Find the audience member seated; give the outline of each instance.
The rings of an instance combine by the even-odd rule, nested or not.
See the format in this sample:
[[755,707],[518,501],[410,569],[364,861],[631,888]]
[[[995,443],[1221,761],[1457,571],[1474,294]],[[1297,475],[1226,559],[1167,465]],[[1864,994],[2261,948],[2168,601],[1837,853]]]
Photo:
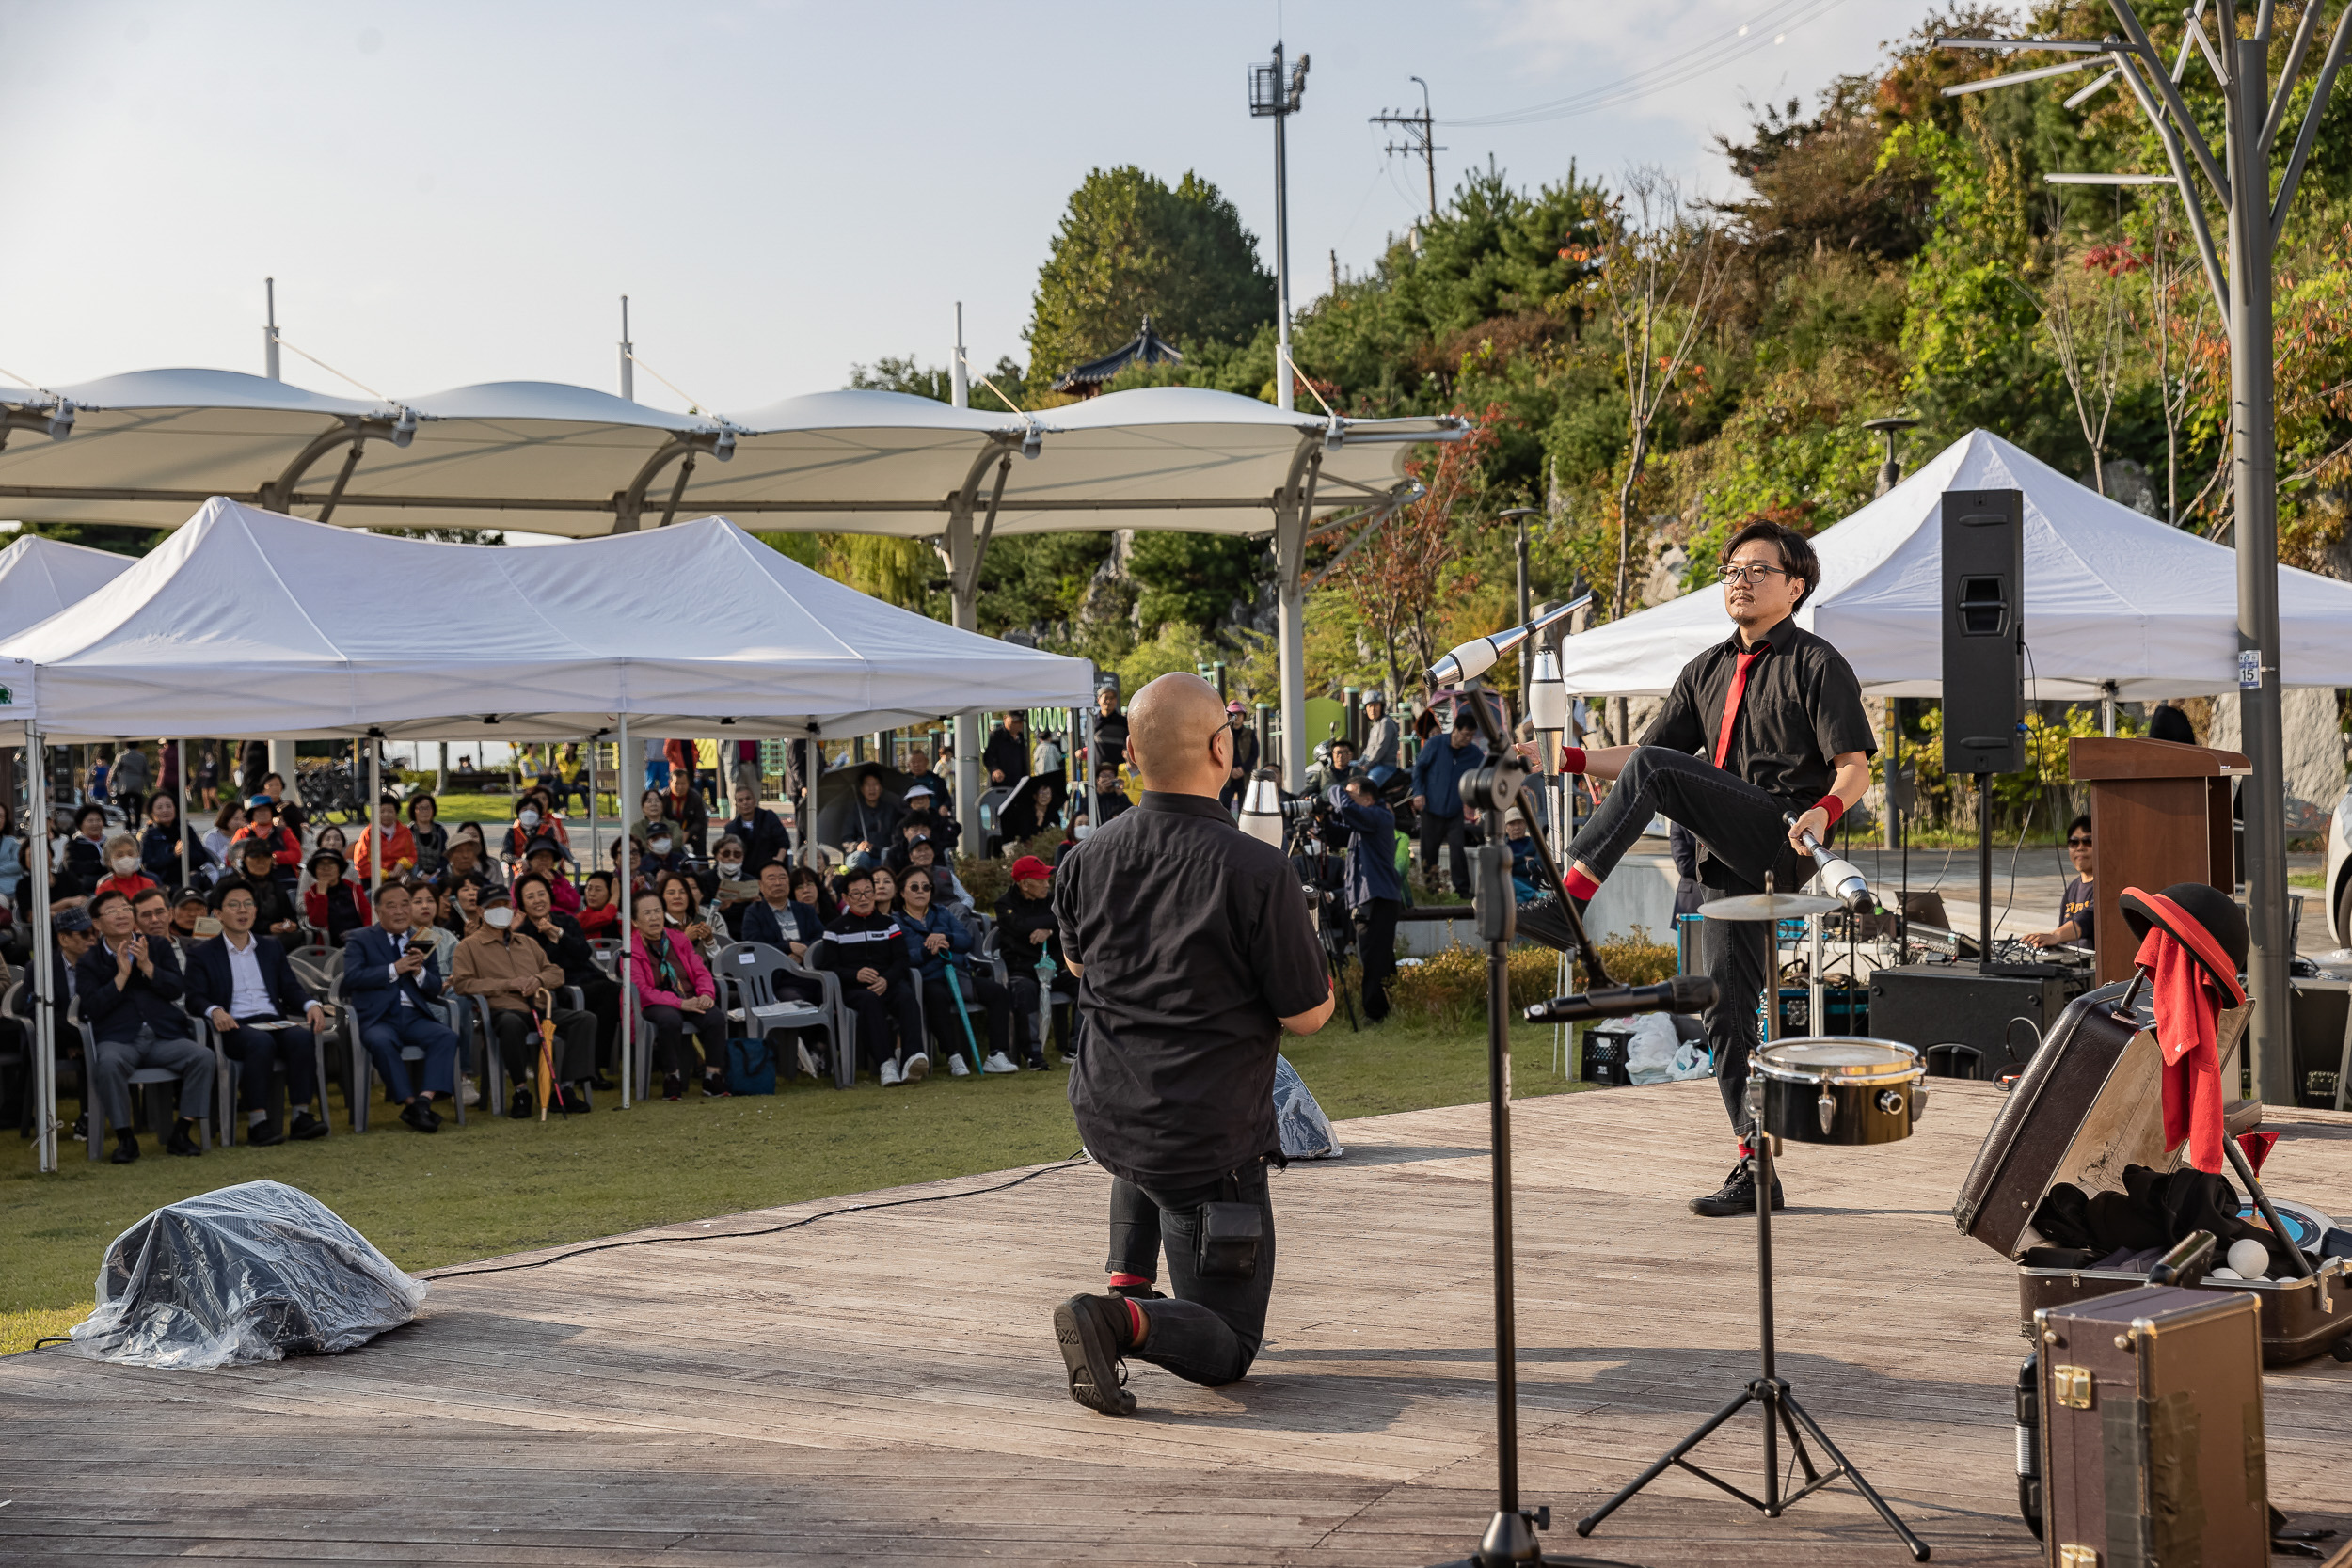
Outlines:
[[[171,794],[156,793],[148,802],[149,823],[141,834],[138,847],[141,865],[148,875],[166,887],[210,879],[209,870],[215,863],[215,857],[206,849],[192,825],[183,833],[176,799]],[[181,855],[183,842],[186,855],[186,875],[182,875]]]
[[930,1058],[923,1047],[920,1015],[904,942],[896,917],[877,906],[873,872],[862,869],[850,872],[844,884],[845,910],[828,927],[828,940],[816,948],[823,966],[840,976],[844,1002],[855,1014],[858,1049],[884,1087],[919,1081],[929,1073]]
[[344,878],[345,863],[342,855],[331,849],[320,849],[311,856],[308,866],[312,881],[303,899],[307,925],[324,933],[326,943],[332,947],[342,947],[350,934],[370,925],[373,918],[365,890]]
[[207,1116],[215,1082],[215,1061],[197,1042],[181,1003],[185,991],[183,979],[167,945],[154,944],[136,931],[134,907],[124,895],[111,890],[94,895],[88,908],[101,938],[76,963],[74,986],[84,1022],[91,1025],[96,1060],[87,1066],[95,1096],[118,1139],[109,1160],[118,1164],[135,1162],[140,1153],[129,1094],[129,1077],[135,1069],[158,1068],[173,1072],[180,1080],[178,1120],[165,1147],[171,1154],[194,1156],[203,1151],[193,1132],[197,1122]]
[[437,820],[437,801],[432,794],[424,793],[411,797],[406,805],[409,836],[415,850],[417,873],[429,877],[437,874],[446,862],[449,849],[449,832]]
[[504,886],[507,880],[505,867],[491,854],[480,823],[467,822],[458,825],[453,835],[450,854],[456,856],[458,843],[470,843],[473,847],[474,857],[470,869],[471,873],[495,885]]
[[949,866],[943,862],[930,840],[918,838],[906,847],[902,856],[892,868],[903,888],[906,873],[918,868],[930,872],[934,901],[958,910],[960,917],[972,911],[975,901]]
[[653,1033],[653,1053],[664,1073],[663,1097],[672,1101],[683,1099],[688,1085],[699,1077],[705,1097],[727,1096],[724,1069],[727,1018],[717,1005],[715,984],[701,956],[681,934],[668,927],[661,897],[651,890],[635,894],[631,909],[638,941],[630,944],[627,958],[644,1021]]
[[302,851],[297,834],[278,821],[277,801],[266,794],[257,794],[246,800],[246,825],[236,833],[231,846],[257,839],[266,845],[271,851],[275,872],[281,881],[292,883],[301,868]]
[[887,853],[899,840],[898,822],[904,814],[902,806],[886,793],[881,772],[870,767],[858,778],[851,801],[851,812],[845,836],[852,832],[857,849],[878,856]]
[[306,815],[298,800],[290,800],[287,796],[286,784],[282,775],[273,771],[263,774],[260,791],[268,797],[274,804],[276,820],[299,841],[305,829]]
[[[655,887],[664,876],[686,874],[688,851],[680,841],[676,825],[668,817],[666,797],[648,791],[647,802],[661,802],[662,815],[646,816],[632,833],[631,877],[640,889]],[[614,863],[618,863],[620,845],[613,845]]]
[[[362,886],[373,881],[406,880],[419,867],[419,851],[412,830],[399,820],[400,803],[397,797],[388,791],[379,797],[375,823],[363,832],[350,861],[353,879]],[[381,836],[386,852],[380,878],[374,874],[375,842]]]
[[[342,993],[354,1009],[361,1040],[390,1099],[402,1105],[400,1119],[418,1132],[437,1132],[443,1120],[431,1107],[434,1097],[453,1095],[459,1038],[431,1015],[431,1005],[444,990],[432,939],[411,932],[412,896],[405,886],[393,882],[381,887],[374,913],[376,924],[352,933],[344,946]],[[421,1072],[413,1079],[401,1053],[405,1045],[424,1052]]]
[[685,845],[698,860],[707,853],[708,812],[703,794],[692,786],[691,770],[673,768],[666,805],[668,816],[684,837]]
[[714,911],[702,902],[700,884],[690,876],[673,873],[664,875],[655,887],[662,901],[665,917],[675,930],[695,948],[707,964],[715,958],[721,944],[722,923]]
[[223,865],[225,874],[233,868],[230,864],[230,844],[248,820],[242,801],[233,799],[224,802],[217,810],[213,828],[202,834],[202,843],[208,853]]
[[107,817],[103,808],[95,804],[84,804],[73,815],[74,831],[66,843],[52,887],[52,903],[67,896],[89,897],[110,873],[104,846],[107,835]]
[[931,805],[945,814],[952,801],[952,792],[946,779],[931,766],[931,759],[925,750],[918,747],[907,752],[904,771],[909,780],[909,788],[901,795],[911,810],[914,803],[914,789],[918,786],[924,789]]
[[302,937],[301,923],[288,892],[276,877],[273,848],[266,840],[247,838],[231,847],[236,864],[233,873],[217,883],[211,894],[215,912],[223,894],[231,886],[247,888],[253,893],[258,908],[258,927],[283,942],[299,944]]
[[[406,882],[411,897],[410,931],[417,936],[434,941],[436,964],[443,974],[453,974],[456,948],[463,932],[443,924],[454,898],[445,890],[437,888],[421,879],[412,878]],[[437,1009],[437,1015],[449,1022],[445,1009]]]
[[209,940],[216,931],[199,926],[211,918],[209,896],[204,889],[190,887],[182,889],[173,899],[169,915],[168,931],[183,960],[183,973],[186,967],[184,958],[197,943]]
[[12,907],[25,874],[28,841],[17,831],[14,810],[7,801],[0,801],[0,905]]
[[528,857],[534,843],[547,840],[556,859],[569,859],[568,834],[562,820],[553,811],[551,795],[547,790],[535,789],[519,798],[516,816],[505,833],[501,857],[508,863],[519,867]]
[[899,906],[899,891],[896,873],[885,864],[876,864],[870,868],[876,909],[882,913],[895,913]]
[[1077,986],[1062,954],[1057,920],[1051,903],[1050,868],[1037,856],[1023,856],[1011,867],[1012,886],[994,905],[998,956],[1004,960],[1025,1050],[1032,1067],[1041,1062],[1043,1042],[1036,1037],[1040,1006],[1041,958],[1054,1005],[1052,1022],[1055,1049],[1068,1058],[1072,1053],[1068,1037],[1069,1018],[1065,1004],[1073,1011]]
[[722,837],[713,847],[711,865],[712,877],[710,907],[723,926],[724,933],[732,940],[740,940],[740,925],[745,910],[757,899],[759,891],[755,873],[746,867],[744,845],[731,834]]
[[448,845],[441,868],[432,878],[444,888],[453,888],[460,881],[484,881],[492,879],[486,875],[483,847],[477,838],[461,835]]
[[821,871],[812,866],[798,866],[790,873],[793,900],[817,910],[820,923],[828,925],[841,911],[828,880]]
[[[723,834],[739,842],[743,863],[740,875],[746,879],[755,879],[762,867],[771,863],[787,861],[790,847],[789,835],[778,814],[759,804],[756,795],[751,789],[738,788],[734,793],[735,816],[722,828]],[[724,838],[713,852],[714,859],[723,856]]]
[[580,989],[586,1009],[596,1020],[593,1085],[601,1089],[615,1086],[602,1076],[617,1065],[617,1037],[621,988],[596,962],[582,927],[571,914],[554,909],[548,879],[530,872],[516,881],[516,927],[536,942],[564,974],[564,984]]
[[516,879],[516,886],[522,875],[536,875],[548,883],[553,907],[567,914],[576,913],[581,905],[580,894],[569,879],[559,871],[558,864],[564,852],[553,839],[541,837],[532,840],[527,847]]
[[[540,1045],[538,1018],[552,1019],[559,1040],[553,1053],[553,1083],[540,1083],[550,1111],[583,1112],[589,1108],[582,1089],[595,1071],[596,1020],[587,1010],[558,1006],[552,991],[565,983],[564,973],[533,937],[516,929],[510,895],[502,890],[489,890],[484,896],[482,923],[458,944],[453,981],[454,991],[486,1002],[489,1024],[510,1084],[509,1116],[521,1120],[537,1109],[524,1081],[537,1061]],[[544,897],[544,879],[534,884]]]
[[1017,845],[1061,825],[1055,783],[1050,779],[1030,780],[1012,799],[1006,801],[998,815],[998,833],[1005,845]]
[[163,889],[151,887],[132,896],[135,928],[153,945],[169,947],[175,967],[185,976],[188,951],[177,942],[171,927],[171,899]]
[[439,909],[439,926],[461,940],[479,924],[482,895],[498,885],[477,876],[444,883],[445,906]]
[[131,899],[143,892],[157,888],[157,881],[144,873],[137,841],[128,834],[117,832],[104,841],[103,853],[109,874],[100,879],[92,895],[114,891]]
[[591,940],[620,940],[619,905],[613,894],[617,879],[613,872],[598,870],[590,873],[581,886],[582,907],[576,917],[584,935]]
[[951,1076],[968,1076],[964,1048],[968,1019],[962,1004],[976,1000],[985,1008],[989,1052],[980,1067],[983,1073],[1003,1074],[1019,1071],[1011,1057],[1011,998],[1008,989],[969,962],[976,944],[971,930],[946,907],[933,902],[931,872],[918,866],[909,872],[902,885],[898,923],[912,970],[920,977],[925,1009],[934,1042],[945,1052]]
[[[238,1097],[252,1146],[274,1147],[289,1139],[307,1140],[326,1136],[328,1126],[310,1109],[318,1090],[313,1037],[331,1027],[327,1012],[305,992],[286,959],[282,943],[253,929],[260,911],[251,889],[240,884],[225,890],[219,906],[220,936],[194,945],[187,971],[190,1006],[213,1024],[227,1054],[241,1066]],[[296,1108],[288,1128],[279,1128],[271,1117],[273,1071],[285,1073],[287,1102]]]
[[1133,807],[1133,803],[1121,786],[1119,765],[1105,761],[1095,769],[1094,794],[1088,803],[1095,808],[1094,826],[1099,830]]
[[[794,874],[781,863],[772,862],[761,868],[758,878],[759,898],[746,907],[738,940],[772,947],[806,964],[809,947],[823,935],[824,926],[814,902],[797,898]],[[777,977],[780,995],[789,980],[795,999],[814,1001],[821,994],[821,988],[791,976]]]
[[904,794],[905,815],[902,820],[902,842],[905,823],[920,823],[944,856],[953,852],[959,842],[961,829],[951,814],[945,809],[946,794],[936,786],[919,779]]

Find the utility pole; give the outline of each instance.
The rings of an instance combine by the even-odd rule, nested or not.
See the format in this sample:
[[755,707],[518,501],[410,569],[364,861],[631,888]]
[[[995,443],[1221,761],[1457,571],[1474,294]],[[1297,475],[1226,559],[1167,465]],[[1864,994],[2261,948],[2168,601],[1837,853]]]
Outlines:
[[280,359],[278,328],[275,319],[274,280],[274,277],[265,278],[265,377],[273,381],[282,381]]
[[[2278,592],[2274,378],[2273,255],[2305,169],[2352,31],[2352,2],[2344,5],[2290,156],[2272,196],[2271,154],[2322,9],[2320,0],[2304,5],[2275,87],[2269,78],[2275,0],[2251,7],[2251,37],[2239,36],[2240,10],[2232,0],[2215,5],[2217,39],[2202,27],[2203,0],[2187,14],[2178,57],[2168,70],[2129,0],[2107,0],[2123,36],[2093,40],[1938,39],[1942,47],[2000,50],[2035,49],[2106,58],[2161,141],[2195,239],[2206,280],[2229,329],[2231,352],[2231,438],[2238,602],[2237,675],[2243,737],[2252,774],[2240,795],[2251,944],[2247,972],[2255,1093],[2263,1101],[2292,1104],[2297,1100],[2292,1059]],[[2182,95],[2179,86],[2192,58],[2205,61],[2223,100],[2223,144],[2217,156]],[[2143,183],[2145,175],[2072,173],[2049,176],[2053,183]],[[2226,218],[2224,244],[2217,248],[2203,198],[2210,196]],[[2058,68],[2044,68],[1959,88],[2055,74]],[[2068,102],[2078,106],[2103,85],[2105,78]]]
[[620,396],[623,400],[633,402],[633,345],[630,340],[628,321],[628,296],[623,294],[620,298],[621,317],[621,337],[619,346]]
[[1288,117],[1299,111],[1311,57],[1303,54],[1286,73],[1284,67],[1284,45],[1278,39],[1270,64],[1251,67],[1250,108],[1253,118],[1274,118],[1276,207],[1275,256],[1278,294],[1278,358],[1276,379],[1278,407],[1287,413],[1294,407],[1293,367],[1290,347],[1290,299],[1287,257],[1287,206],[1285,127]]
[[1434,144],[1434,122],[1426,82],[1417,75],[1407,79],[1420,85],[1424,95],[1424,108],[1418,117],[1403,111],[1385,110],[1372,118],[1370,122],[1401,131],[1406,138],[1402,144],[1391,143],[1383,150],[1389,155],[1400,153],[1422,156],[1425,166],[1429,216],[1434,222],[1438,213],[1434,157],[1435,151],[1447,150]]
[[[1282,723],[1281,775],[1288,788],[1302,788],[1306,766],[1304,638],[1304,562],[1308,513],[1312,509],[1311,483],[1300,492],[1286,487],[1275,519],[1274,550],[1278,574],[1278,641]],[[1270,63],[1250,67],[1250,111],[1253,117],[1274,119],[1276,205],[1275,247],[1278,316],[1276,388],[1278,408],[1287,415],[1294,411],[1294,369],[1291,351],[1290,276],[1287,261],[1285,127],[1288,117],[1299,111],[1311,58],[1303,53],[1286,71],[1283,43],[1278,39]]]

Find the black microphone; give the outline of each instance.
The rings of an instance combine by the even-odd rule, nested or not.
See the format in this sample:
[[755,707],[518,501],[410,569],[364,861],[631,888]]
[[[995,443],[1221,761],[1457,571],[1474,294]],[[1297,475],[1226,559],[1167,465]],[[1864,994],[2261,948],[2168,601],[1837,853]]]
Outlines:
[[1619,988],[1558,997],[1528,1006],[1524,1018],[1532,1023],[1564,1023],[1656,1011],[1695,1013],[1713,1006],[1718,992],[1715,983],[1705,975],[1677,974],[1666,983],[1642,987]]

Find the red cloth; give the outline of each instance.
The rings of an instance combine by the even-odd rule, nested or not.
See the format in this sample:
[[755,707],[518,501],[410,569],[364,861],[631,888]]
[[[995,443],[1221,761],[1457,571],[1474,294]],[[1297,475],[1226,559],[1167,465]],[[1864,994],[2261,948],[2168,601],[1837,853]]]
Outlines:
[[2255,1131],[2241,1134],[2237,1141],[2250,1169],[2259,1176],[2268,1154],[2279,1139],[2280,1134],[2272,1132]]
[[1738,711],[1752,665],[1771,649],[1769,643],[1759,642],[1753,651],[1740,653],[1733,679],[1728,689],[1713,761],[1719,768],[1724,766],[1731,741]]
[[2187,1140],[2190,1164],[2200,1171],[2217,1174],[2224,1169],[2224,1097],[2217,1053],[2217,1021],[2224,1004],[2203,965],[2161,926],[2152,927],[2135,957],[2135,964],[2151,977],[2157,1040],[2164,1063],[2162,1083],[2165,1135],[2168,1152]]

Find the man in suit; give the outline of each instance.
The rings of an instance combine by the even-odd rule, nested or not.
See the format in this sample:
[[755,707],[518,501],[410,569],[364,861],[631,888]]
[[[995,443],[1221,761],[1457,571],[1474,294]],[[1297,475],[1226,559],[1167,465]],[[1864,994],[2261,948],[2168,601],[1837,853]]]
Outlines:
[[[413,900],[405,885],[384,884],[375,908],[376,924],[352,932],[344,944],[343,990],[356,1013],[360,1037],[391,1098],[402,1104],[401,1120],[420,1132],[437,1132],[443,1119],[431,1108],[435,1094],[453,1095],[458,1037],[434,1018],[428,1008],[444,988],[432,942],[408,940]],[[413,1083],[401,1051],[411,1045],[424,1052],[420,1082]]]
[[130,1164],[140,1156],[129,1096],[129,1076],[139,1068],[163,1068],[180,1077],[179,1117],[165,1146],[171,1154],[196,1156],[203,1150],[192,1132],[196,1122],[207,1115],[215,1080],[215,1058],[198,1045],[181,1003],[185,985],[167,943],[151,943],[137,931],[132,902],[111,889],[92,899],[90,910],[101,939],[83,955],[75,969],[75,994],[95,1038],[95,1062],[87,1065],[98,1102],[117,1132],[118,1146],[109,1157],[113,1164]]
[[[190,999],[218,1032],[224,1049],[242,1068],[239,1098],[254,1147],[275,1147],[292,1137],[307,1141],[326,1135],[327,1126],[310,1108],[318,1091],[314,1037],[330,1027],[326,1011],[302,990],[277,939],[253,931],[260,910],[252,888],[237,883],[225,890],[218,909],[222,935],[193,946],[187,970]],[[285,1073],[288,1102],[297,1108],[289,1130],[273,1124],[269,1116],[272,1071],[279,1067]]]

